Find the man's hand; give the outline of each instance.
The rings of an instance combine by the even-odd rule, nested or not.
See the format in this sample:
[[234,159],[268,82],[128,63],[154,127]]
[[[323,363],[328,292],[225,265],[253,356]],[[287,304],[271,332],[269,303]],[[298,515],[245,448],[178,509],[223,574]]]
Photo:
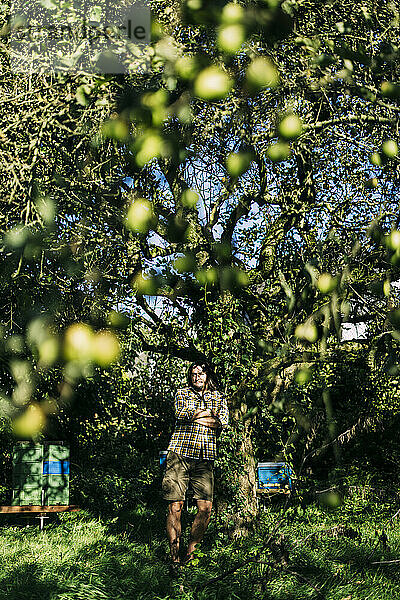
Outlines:
[[212,429],[217,429],[221,427],[221,424],[218,418],[212,417],[200,417],[196,419],[195,418],[195,422]]
[[197,420],[198,418],[209,417],[214,417],[214,419],[216,415],[215,414],[211,409],[207,409],[197,408],[193,416],[192,420]]
[[192,420],[206,427],[213,429],[218,429],[222,427],[220,421],[213,411],[209,409],[197,409],[194,414]]

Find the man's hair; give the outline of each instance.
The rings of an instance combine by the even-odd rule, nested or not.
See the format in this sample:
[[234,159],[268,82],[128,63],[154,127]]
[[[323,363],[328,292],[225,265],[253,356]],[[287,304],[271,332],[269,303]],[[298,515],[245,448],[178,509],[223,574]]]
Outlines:
[[218,389],[217,379],[215,374],[211,366],[207,363],[197,362],[193,362],[189,367],[187,373],[187,380],[189,387],[193,388],[192,376],[192,372],[195,367],[200,367],[206,374],[206,382],[205,389],[210,391],[214,391]]

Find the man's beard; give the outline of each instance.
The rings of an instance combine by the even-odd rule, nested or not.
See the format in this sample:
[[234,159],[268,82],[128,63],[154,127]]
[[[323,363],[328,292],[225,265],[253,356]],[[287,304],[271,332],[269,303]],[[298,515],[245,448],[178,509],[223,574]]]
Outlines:
[[206,382],[203,384],[198,384],[192,383],[192,385],[196,391],[205,391],[206,387]]

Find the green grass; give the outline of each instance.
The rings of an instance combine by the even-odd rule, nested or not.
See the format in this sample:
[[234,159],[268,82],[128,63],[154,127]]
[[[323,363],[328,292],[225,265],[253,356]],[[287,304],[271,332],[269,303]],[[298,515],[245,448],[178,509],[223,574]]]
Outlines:
[[[314,505],[303,508],[292,506],[284,515],[281,505],[271,506],[261,514],[255,534],[235,541],[229,539],[222,527],[223,517],[213,520],[198,555],[197,564],[188,568],[176,579],[171,578],[168,571],[167,546],[164,536],[164,514],[162,510],[134,511],[120,519],[99,520],[86,513],[62,515],[57,523],[49,524],[42,533],[37,526],[2,525],[0,529],[0,600],[116,600],[123,599],[148,600],[203,600],[241,599],[300,600],[304,598],[324,598],[328,600],[392,600],[400,597],[400,563],[386,564],[372,564],[376,562],[400,559],[400,534],[397,520],[389,522],[397,507],[354,499],[335,510],[330,510]],[[281,516],[282,522],[278,529],[281,540],[275,539],[275,546],[266,548],[266,540]],[[191,515],[185,518],[184,536],[187,540]],[[378,538],[385,527],[387,543],[383,544]],[[289,557],[281,560],[283,546]]]

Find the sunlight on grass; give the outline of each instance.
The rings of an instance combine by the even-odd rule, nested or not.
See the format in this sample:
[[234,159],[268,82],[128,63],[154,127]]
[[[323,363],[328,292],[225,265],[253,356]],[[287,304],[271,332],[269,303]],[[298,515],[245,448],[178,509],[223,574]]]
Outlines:
[[[145,527],[139,527],[137,519],[143,516],[132,512],[132,518],[124,523],[96,519],[83,512],[78,515],[63,515],[58,523],[51,524],[41,534],[36,526],[3,526],[0,548],[0,600],[117,600],[125,598],[143,600],[208,599],[254,599],[289,600],[324,597],[328,600],[358,599],[387,600],[395,597],[399,579],[396,563],[372,564],[396,559],[400,554],[400,538],[396,522],[389,522],[393,509],[359,504],[354,512],[346,502],[338,510],[330,510],[314,505],[303,508],[294,505],[287,512],[273,544],[267,547],[265,541],[283,513],[280,506],[271,506],[261,513],[256,534],[232,541],[222,528],[223,516],[215,517],[199,552],[197,565],[185,569],[175,580],[168,573],[167,545],[164,536],[164,513],[159,511],[146,516],[159,525],[157,533],[149,537]],[[186,515],[183,536],[186,544],[191,517]],[[379,537],[385,525],[386,542],[382,544]]]

